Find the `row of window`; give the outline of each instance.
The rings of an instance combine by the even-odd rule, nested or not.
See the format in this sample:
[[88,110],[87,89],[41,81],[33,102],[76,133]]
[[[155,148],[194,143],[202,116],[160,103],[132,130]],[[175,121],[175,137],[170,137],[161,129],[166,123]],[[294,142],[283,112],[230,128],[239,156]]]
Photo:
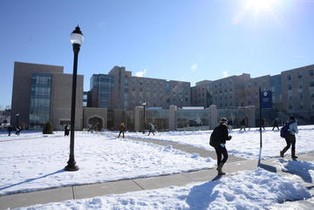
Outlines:
[[[311,77],[313,77],[314,75],[314,70],[312,69],[308,71],[308,75]],[[297,76],[297,78],[302,79],[303,77],[303,76],[302,72],[299,72]],[[292,75],[288,74],[287,76],[287,80],[292,80]]]

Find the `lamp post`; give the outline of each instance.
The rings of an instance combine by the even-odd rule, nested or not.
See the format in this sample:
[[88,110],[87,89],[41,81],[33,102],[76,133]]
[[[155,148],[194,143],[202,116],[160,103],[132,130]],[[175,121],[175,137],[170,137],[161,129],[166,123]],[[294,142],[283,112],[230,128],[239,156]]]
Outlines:
[[77,76],[77,72],[78,54],[80,50],[80,47],[83,41],[84,41],[84,37],[78,25],[72,33],[71,33],[70,38],[73,48],[74,56],[73,71],[72,86],[72,90],[71,111],[71,122],[70,129],[71,127],[70,142],[70,153],[68,162],[64,169],[66,171],[75,171],[79,170],[79,168],[76,164],[76,162],[74,156],[74,142],[75,122],[75,118],[76,100],[76,96]]
[[145,132],[145,113],[146,101],[143,101],[143,105],[142,103],[143,107],[143,135]]

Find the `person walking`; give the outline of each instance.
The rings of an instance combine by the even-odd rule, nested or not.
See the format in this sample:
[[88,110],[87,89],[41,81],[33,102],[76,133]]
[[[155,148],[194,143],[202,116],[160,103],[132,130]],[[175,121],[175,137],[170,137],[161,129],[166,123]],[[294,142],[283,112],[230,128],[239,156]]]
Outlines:
[[149,131],[148,136],[149,136],[151,132],[154,136],[155,134],[155,126],[151,123],[149,123]]
[[11,125],[9,125],[7,129],[8,131],[8,136],[11,136],[11,133],[13,129]]
[[273,132],[276,127],[278,131],[279,129],[280,131],[279,127],[279,123],[277,118],[276,118],[273,123],[273,127],[272,130]]
[[285,153],[291,146],[291,157],[294,161],[295,160],[298,158],[296,155],[295,147],[296,143],[296,136],[295,136],[298,132],[298,127],[297,122],[294,116],[290,116],[288,122],[287,121],[288,127],[288,132],[286,136],[285,135],[286,144],[288,144],[284,147],[282,151],[280,151],[280,155],[283,159]]
[[124,123],[123,122],[120,124],[119,131],[120,131],[118,137],[119,139],[120,137],[121,133],[123,138],[126,137],[124,135],[126,128]]
[[69,129],[67,123],[64,128],[64,136],[69,136]]
[[225,145],[227,140],[231,140],[232,136],[228,134],[228,124],[227,126],[228,121],[227,118],[223,117],[220,121],[219,125],[215,128],[211,135],[210,140],[210,145],[214,147],[216,152],[217,158],[217,167],[218,175],[225,175],[225,173],[221,170],[228,159],[228,152]]
[[16,125],[16,135],[20,135],[20,133],[22,129],[22,127],[18,125],[17,127]]
[[240,132],[243,128],[245,132],[246,130],[246,122],[245,118],[243,118],[240,123],[240,130],[239,130]]

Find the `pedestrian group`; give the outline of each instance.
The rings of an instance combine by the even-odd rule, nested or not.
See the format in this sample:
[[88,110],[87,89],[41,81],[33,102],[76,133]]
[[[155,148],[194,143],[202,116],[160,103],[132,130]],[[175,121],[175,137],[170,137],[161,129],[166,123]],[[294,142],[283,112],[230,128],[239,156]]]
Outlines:
[[[230,134],[229,136],[228,118],[223,117],[220,121],[219,125],[215,128],[211,134],[209,144],[214,147],[216,153],[217,159],[217,167],[218,175],[225,175],[225,172],[221,171],[224,165],[228,159],[228,152],[226,148],[226,142],[231,140],[232,136]],[[298,127],[297,122],[294,116],[292,114],[286,124],[287,128],[287,134],[283,137],[286,142],[286,146],[280,152],[280,157],[283,158],[285,153],[291,148],[291,157],[293,160],[297,160],[295,145],[296,147],[296,136],[295,136],[298,132]],[[276,128],[279,130],[278,119],[275,119],[272,131]],[[243,119],[240,124],[241,125],[240,130],[245,129],[245,119]],[[260,125],[264,130],[264,122]]]

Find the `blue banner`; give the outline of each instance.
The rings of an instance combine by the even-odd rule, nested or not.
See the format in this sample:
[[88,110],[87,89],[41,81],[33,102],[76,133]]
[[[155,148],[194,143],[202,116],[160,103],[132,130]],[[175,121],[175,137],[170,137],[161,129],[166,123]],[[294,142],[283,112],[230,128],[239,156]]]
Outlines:
[[260,96],[261,108],[272,108],[272,92],[270,91],[261,91]]

